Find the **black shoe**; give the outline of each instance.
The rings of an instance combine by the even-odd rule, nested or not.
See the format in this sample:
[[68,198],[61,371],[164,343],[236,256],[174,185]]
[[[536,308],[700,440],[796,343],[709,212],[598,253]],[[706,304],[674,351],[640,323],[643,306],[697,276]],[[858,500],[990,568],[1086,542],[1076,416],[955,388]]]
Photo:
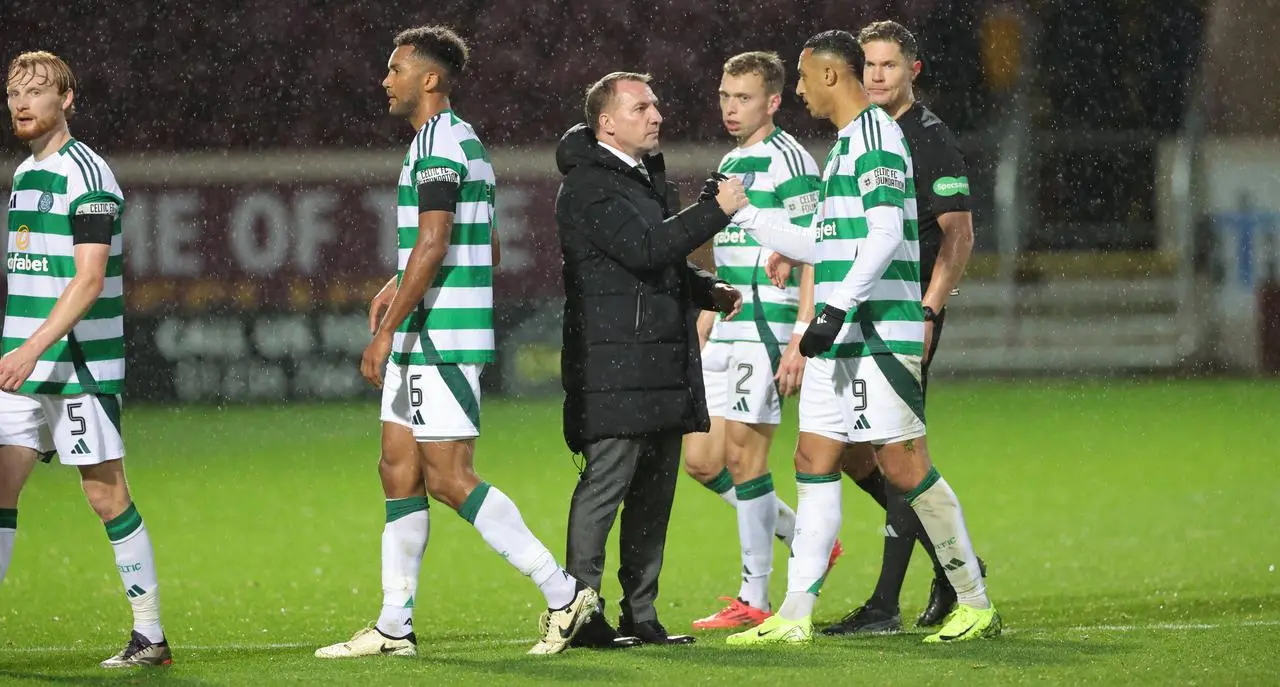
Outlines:
[[[957,602],[956,592],[948,580],[944,577],[935,577],[931,584],[930,595],[926,606],[916,621],[916,626],[922,628],[935,627],[941,625],[954,608]],[[985,579],[987,572],[985,562],[979,557],[978,562],[981,576]]]
[[112,668],[168,666],[172,664],[172,655],[167,641],[163,639],[159,642],[152,642],[135,630],[131,632],[130,639],[125,648],[115,655],[103,661],[99,665],[104,668]]
[[892,612],[880,609],[869,602],[849,613],[837,623],[823,629],[822,634],[829,636],[880,634],[896,634],[902,630],[901,618],[899,612]]
[[691,635],[670,635],[664,627],[656,620],[645,621],[637,623],[632,623],[624,619],[620,624],[620,632],[626,635],[630,635],[638,639],[642,644],[677,645],[692,644],[697,640]]
[[568,645],[573,648],[608,649],[623,649],[638,646],[641,642],[638,638],[631,636],[622,636],[612,628],[600,613],[596,612],[585,622]]

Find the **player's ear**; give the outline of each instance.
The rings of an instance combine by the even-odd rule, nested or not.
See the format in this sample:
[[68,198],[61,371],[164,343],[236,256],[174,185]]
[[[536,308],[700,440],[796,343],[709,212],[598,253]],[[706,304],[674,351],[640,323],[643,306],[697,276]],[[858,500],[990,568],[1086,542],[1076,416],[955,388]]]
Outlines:
[[911,80],[914,81],[918,77],[922,70],[922,61],[917,59],[912,62],[910,67],[911,71]]
[[442,80],[439,72],[429,68],[424,74],[423,88],[425,93],[435,92],[439,90],[442,84]]
[[61,109],[68,119],[74,112],[74,98],[75,94],[74,90],[68,89],[64,95],[62,100]]
[[781,93],[768,96],[768,102],[767,111],[770,116],[774,115],[780,107],[781,101]]
[[823,82],[828,87],[834,87],[838,81],[838,76],[837,71],[832,65],[826,65],[823,69]]

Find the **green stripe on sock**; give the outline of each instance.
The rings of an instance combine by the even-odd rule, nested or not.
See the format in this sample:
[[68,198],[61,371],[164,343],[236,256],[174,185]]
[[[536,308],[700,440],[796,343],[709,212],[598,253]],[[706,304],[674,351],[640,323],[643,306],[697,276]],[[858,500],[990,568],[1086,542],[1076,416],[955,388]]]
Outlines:
[[120,541],[130,535],[142,526],[142,519],[134,504],[130,503],[127,509],[117,517],[105,523],[107,535],[112,542]]
[[841,477],[841,473],[837,472],[828,474],[813,474],[796,472],[796,482],[802,484],[818,484],[836,482],[840,481]]
[[428,502],[426,496],[418,496],[398,499],[390,499],[386,501],[386,522],[390,523],[416,512],[428,510]]
[[17,509],[0,508],[0,529],[16,529],[17,523]]
[[940,475],[936,468],[931,466],[930,470],[921,482],[921,483],[905,495],[907,502],[913,504],[916,499],[935,484],[940,479]]
[[485,482],[480,482],[468,496],[458,511],[459,515],[470,524],[474,525],[476,517],[490,489],[490,485]]
[[721,472],[711,481],[703,484],[705,487],[718,494],[723,494],[734,487],[732,477],[726,468],[722,468]]
[[737,497],[739,501],[751,500],[774,492],[774,484],[770,473],[765,473],[764,475],[747,481],[735,487]]
[[814,596],[820,595],[820,591],[825,581],[825,574],[819,578],[805,591],[808,593],[816,595]]

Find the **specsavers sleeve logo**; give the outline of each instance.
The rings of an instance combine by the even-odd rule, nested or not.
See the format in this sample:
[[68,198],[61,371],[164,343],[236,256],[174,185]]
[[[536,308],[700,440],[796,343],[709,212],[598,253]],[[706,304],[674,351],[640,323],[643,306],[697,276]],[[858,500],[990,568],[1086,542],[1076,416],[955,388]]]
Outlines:
[[970,195],[969,183],[967,177],[939,177],[933,184],[932,189],[935,194],[942,197],[947,197],[957,195]]

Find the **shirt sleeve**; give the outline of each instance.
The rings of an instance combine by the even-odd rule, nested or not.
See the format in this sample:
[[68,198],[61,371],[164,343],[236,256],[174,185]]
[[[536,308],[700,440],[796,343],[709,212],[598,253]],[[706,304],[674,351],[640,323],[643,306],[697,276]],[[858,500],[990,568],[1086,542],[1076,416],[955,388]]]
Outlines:
[[917,195],[927,195],[929,206],[935,216],[954,211],[970,211],[971,207],[969,182],[966,163],[957,141],[947,130],[936,131],[936,126],[926,130],[928,134],[912,152],[917,182]]
[[414,144],[414,159],[412,169],[412,181],[418,193],[419,211],[440,210],[455,211],[459,196],[459,190],[467,175],[467,159],[460,144],[448,126],[439,122],[431,122],[420,132]]
[[907,172],[905,159],[899,154],[881,149],[872,149],[859,155],[855,162],[854,176],[864,210],[877,206],[904,207],[906,187]]

